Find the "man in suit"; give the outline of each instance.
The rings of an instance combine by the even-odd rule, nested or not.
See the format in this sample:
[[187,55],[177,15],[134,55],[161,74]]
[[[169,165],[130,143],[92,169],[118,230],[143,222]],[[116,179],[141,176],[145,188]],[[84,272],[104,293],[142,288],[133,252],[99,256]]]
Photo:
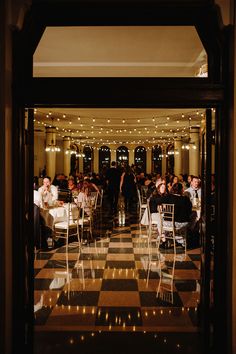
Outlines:
[[108,197],[111,209],[113,213],[116,213],[117,211],[119,194],[120,186],[120,180],[121,174],[119,170],[118,168],[117,170],[117,165],[115,161],[112,161],[111,166],[107,171],[106,175],[107,187]]

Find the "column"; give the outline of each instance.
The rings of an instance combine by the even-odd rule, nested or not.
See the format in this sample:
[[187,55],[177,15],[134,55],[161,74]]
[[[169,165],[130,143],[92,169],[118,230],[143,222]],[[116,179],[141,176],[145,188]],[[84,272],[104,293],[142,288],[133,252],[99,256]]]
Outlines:
[[152,150],[148,145],[146,148],[146,173],[150,174],[151,173],[152,163]]
[[177,177],[181,172],[182,174],[182,140],[180,139],[178,139],[174,141],[174,172]]
[[99,171],[99,150],[97,149],[100,149],[94,146],[93,151],[93,171],[96,173],[100,172]]
[[[47,152],[46,153],[46,171],[48,176],[50,176],[52,181],[54,180],[56,169],[56,151],[49,151]],[[56,146],[56,128],[54,127],[48,128],[50,127],[46,127],[46,145],[51,146]]]
[[117,145],[113,144],[110,144],[109,147],[110,147],[111,155],[111,162],[114,161],[116,161],[116,153]]
[[79,163],[79,172],[83,173],[84,172],[83,169],[84,165],[83,167],[83,158],[84,160],[83,153],[83,149],[81,149],[80,156],[78,157]]
[[63,171],[65,175],[69,177],[70,171],[70,161],[71,157],[70,153],[66,154],[67,149],[71,148],[70,147],[71,141],[69,136],[63,138],[63,155],[64,167],[64,171]]
[[[189,156],[189,174],[195,175],[198,176],[199,174],[199,166],[200,162],[199,155],[199,127],[191,127],[190,132],[190,143]],[[194,145],[192,144],[193,142],[194,144]]]
[[129,144],[129,165],[132,166],[130,165],[135,164],[134,159],[134,152],[135,146],[131,144],[130,146]]
[[167,151],[166,152],[166,147],[164,144],[162,147],[162,176],[164,176],[167,171],[166,155]]

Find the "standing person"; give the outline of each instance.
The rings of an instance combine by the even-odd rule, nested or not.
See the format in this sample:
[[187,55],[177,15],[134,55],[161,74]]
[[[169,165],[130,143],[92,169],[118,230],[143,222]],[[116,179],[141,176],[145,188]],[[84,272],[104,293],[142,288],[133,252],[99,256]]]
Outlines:
[[132,204],[134,204],[137,194],[136,179],[132,171],[130,166],[128,165],[126,168],[125,172],[122,173],[121,177],[120,186],[120,190],[124,196],[125,202],[125,210],[127,211],[131,211],[132,207]]
[[120,186],[120,181],[121,175],[120,171],[117,167],[117,165],[115,161],[112,161],[111,166],[107,171],[106,174],[107,189],[108,197],[111,209],[113,213],[116,213],[117,211],[118,201]]

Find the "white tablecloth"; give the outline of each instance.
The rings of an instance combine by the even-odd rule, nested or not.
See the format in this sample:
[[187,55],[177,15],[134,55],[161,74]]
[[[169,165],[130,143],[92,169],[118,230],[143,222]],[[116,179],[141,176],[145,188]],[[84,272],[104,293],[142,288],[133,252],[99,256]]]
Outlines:
[[[57,207],[52,207],[48,209],[44,209],[42,208],[40,209],[40,213],[43,218],[45,222],[45,225],[50,228],[53,229],[54,224],[58,222],[65,221],[67,220],[68,210],[68,204],[64,204],[63,206]],[[72,213],[75,218],[79,217],[78,216],[78,209],[76,205],[72,205]]]
[[[149,225],[148,215],[147,208],[146,208],[143,214],[141,221],[141,225]],[[159,213],[151,213],[151,217],[153,222],[155,223],[159,223],[160,226],[160,217]]]

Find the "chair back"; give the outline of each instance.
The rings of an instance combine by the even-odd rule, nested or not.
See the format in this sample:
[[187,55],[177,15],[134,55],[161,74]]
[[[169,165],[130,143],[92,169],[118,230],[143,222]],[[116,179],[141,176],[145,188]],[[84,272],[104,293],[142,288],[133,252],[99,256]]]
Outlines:
[[96,191],[90,193],[90,198],[92,203],[91,203],[94,209],[96,209],[97,205],[98,196],[98,192]]
[[141,200],[141,196],[140,191],[137,187],[137,189],[138,201],[140,208],[142,203]]
[[68,189],[58,189],[58,201],[62,201],[66,203],[71,203],[72,201],[72,192]]
[[97,206],[97,208],[101,208],[102,207],[103,197],[104,192],[102,187],[100,190],[100,195],[98,195]]
[[141,186],[140,197],[141,195],[141,202],[143,203],[147,203],[147,198],[148,186]]
[[174,204],[168,204],[164,203],[157,207],[161,217],[161,225],[162,231],[168,230],[167,231],[174,229]]

